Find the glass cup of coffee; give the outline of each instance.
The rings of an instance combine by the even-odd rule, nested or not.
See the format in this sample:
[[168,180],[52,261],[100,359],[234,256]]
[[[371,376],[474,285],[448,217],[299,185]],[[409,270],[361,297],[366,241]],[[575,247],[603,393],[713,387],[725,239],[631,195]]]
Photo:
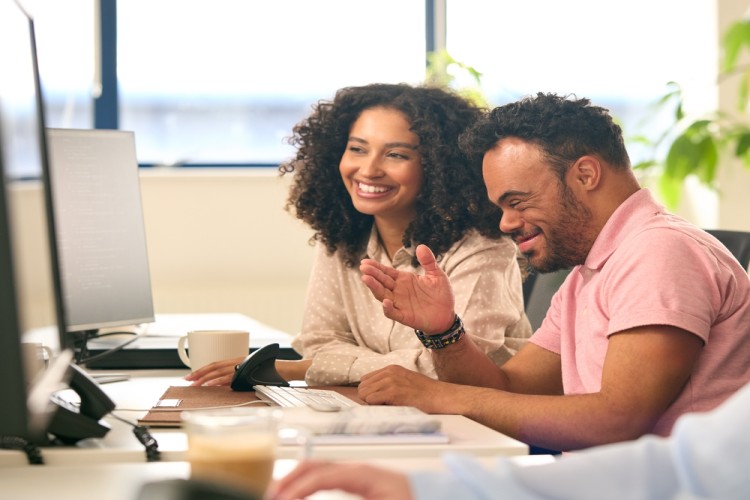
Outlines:
[[[206,481],[221,483],[242,490],[259,497],[263,496],[272,478],[279,437],[290,430],[281,426],[281,410],[268,408],[228,408],[226,409],[200,410],[183,412],[181,416],[188,440],[187,455],[191,470],[191,478]],[[303,448],[307,448],[306,437],[300,434],[299,441]]]

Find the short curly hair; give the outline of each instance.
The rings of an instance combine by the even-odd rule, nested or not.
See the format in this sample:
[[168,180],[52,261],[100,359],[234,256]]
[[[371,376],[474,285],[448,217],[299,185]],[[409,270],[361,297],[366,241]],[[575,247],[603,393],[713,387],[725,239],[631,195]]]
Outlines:
[[580,156],[596,154],[609,163],[614,169],[630,169],[630,160],[625,147],[621,128],[613,120],[606,108],[591,105],[590,99],[578,99],[571,95],[563,96],[551,93],[538,93],[515,102],[495,108],[473,124],[460,138],[460,146],[471,160],[477,162],[504,137],[515,137],[535,144],[540,148],[562,182],[568,169]]
[[481,115],[483,110],[452,91],[436,87],[380,83],[339,89],[332,101],[319,101],[309,116],[295,126],[288,142],[297,149],[294,157],[278,167],[282,174],[295,172],[286,207],[315,231],[311,241],[321,241],[331,254],[338,250],[348,266],[355,267],[365,254],[367,242],[374,218],[356,210],[340,176],[339,164],[346,147],[351,127],[364,110],[381,107],[398,110],[406,116],[413,132],[418,136],[424,182],[416,200],[416,216],[406,229],[402,240],[405,246],[425,243],[439,257],[472,228],[492,239],[500,238],[499,222],[502,212],[489,202],[482,178],[481,163],[471,165],[458,146],[458,136]]

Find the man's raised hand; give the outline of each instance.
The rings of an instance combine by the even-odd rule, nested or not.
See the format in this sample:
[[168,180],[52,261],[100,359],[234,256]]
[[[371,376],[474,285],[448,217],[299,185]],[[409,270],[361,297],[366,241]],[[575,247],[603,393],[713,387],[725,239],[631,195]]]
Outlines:
[[387,317],[412,328],[421,330],[428,334],[440,333],[450,328],[455,318],[453,293],[447,276],[438,266],[434,255],[426,245],[419,245],[416,249],[416,256],[425,272],[421,275],[399,271],[370,259],[364,259],[361,263],[362,281],[371,291],[376,299],[382,302],[384,313]]

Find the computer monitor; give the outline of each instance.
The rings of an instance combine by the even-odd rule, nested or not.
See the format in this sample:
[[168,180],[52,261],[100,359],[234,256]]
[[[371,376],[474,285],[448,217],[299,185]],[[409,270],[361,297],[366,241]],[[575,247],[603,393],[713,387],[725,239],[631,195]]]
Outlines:
[[[128,131],[110,130],[52,129],[47,130],[50,155],[51,183],[60,259],[63,303],[69,336],[84,352],[87,339],[106,333],[117,333],[119,327],[154,322],[154,312],[134,134]],[[85,362],[87,354],[82,354],[78,362]]]
[[0,80],[0,402],[0,435],[27,439],[43,434],[45,424],[42,413],[47,410],[48,397],[43,397],[41,408],[29,404],[29,396],[34,390],[25,376],[21,340],[38,330],[53,329],[63,341],[64,315],[59,297],[59,281],[54,240],[54,224],[47,179],[48,174],[43,109],[37,64],[33,22],[15,2],[3,0],[0,4],[0,66],[2,73]]

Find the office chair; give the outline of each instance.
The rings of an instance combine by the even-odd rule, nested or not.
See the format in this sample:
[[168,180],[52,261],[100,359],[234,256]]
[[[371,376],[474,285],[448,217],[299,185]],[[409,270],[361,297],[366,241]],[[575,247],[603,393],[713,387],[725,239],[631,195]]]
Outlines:
[[523,284],[523,291],[525,311],[534,332],[541,324],[551,303],[551,298],[561,285],[572,269],[562,269],[549,273],[540,273],[534,272],[527,277]]
[[727,247],[745,269],[747,269],[750,262],[750,232],[723,230],[705,230],[715,237]]
[[[525,311],[531,325],[533,333],[540,326],[547,312],[551,303],[551,298],[561,285],[572,269],[562,269],[557,271],[543,274],[533,271],[527,276],[523,283],[523,294]],[[560,455],[560,451],[543,448],[529,445],[529,454],[534,455]]]

